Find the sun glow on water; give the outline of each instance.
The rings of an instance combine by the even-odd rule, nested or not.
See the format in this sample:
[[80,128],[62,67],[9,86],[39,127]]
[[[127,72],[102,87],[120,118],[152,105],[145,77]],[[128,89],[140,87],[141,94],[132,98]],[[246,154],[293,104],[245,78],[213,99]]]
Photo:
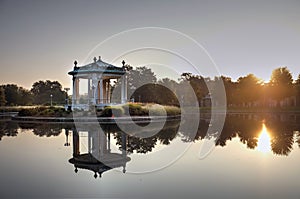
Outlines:
[[271,152],[271,137],[264,123],[263,122],[262,130],[258,138],[257,149],[259,151],[263,153],[266,153]]

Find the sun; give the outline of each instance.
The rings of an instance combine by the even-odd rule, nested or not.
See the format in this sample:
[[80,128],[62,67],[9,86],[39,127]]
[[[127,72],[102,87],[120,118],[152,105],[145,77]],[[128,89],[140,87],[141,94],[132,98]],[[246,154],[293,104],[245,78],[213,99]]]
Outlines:
[[266,153],[271,152],[271,137],[264,123],[263,122],[262,129],[262,130],[258,138],[258,141],[257,150],[263,153]]

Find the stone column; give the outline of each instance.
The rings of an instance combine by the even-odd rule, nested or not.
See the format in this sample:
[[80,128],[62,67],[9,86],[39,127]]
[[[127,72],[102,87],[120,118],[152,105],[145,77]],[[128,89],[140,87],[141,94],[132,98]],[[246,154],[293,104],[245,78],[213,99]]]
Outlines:
[[90,90],[90,79],[88,77],[88,104],[90,104],[90,99],[91,95]]
[[107,148],[108,152],[111,152],[110,140],[111,142],[110,132],[108,132],[107,135]]
[[124,95],[125,101],[126,104],[127,100],[127,95],[128,97],[127,90],[127,74],[125,74],[125,80],[124,85],[125,83],[124,90],[125,95],[124,93],[125,97]]
[[93,97],[92,102],[95,106],[96,103],[97,96],[98,94],[97,95],[98,87],[98,82],[96,78],[93,78],[92,80],[93,94],[92,92]]
[[123,104],[127,102],[127,79],[126,74],[122,76],[121,79],[121,103],[123,103]]
[[121,135],[122,137],[121,136],[122,142],[122,156],[124,161],[123,166],[123,173],[127,172],[126,171],[126,165],[127,149],[127,136],[123,131]]
[[106,132],[98,132],[99,138],[100,148],[99,146],[100,150],[100,155],[103,156],[105,154],[107,154],[107,139],[105,133]]
[[127,150],[126,152],[127,148],[127,137],[125,133],[123,132],[122,131],[121,138],[122,142],[121,140],[122,144],[121,143],[122,147],[122,155],[125,156],[127,155]]
[[103,103],[107,103],[107,80],[103,80]]
[[88,133],[88,153],[92,153],[92,149],[91,140],[91,135],[90,137],[91,132],[89,130]]
[[72,84],[72,93],[73,91],[72,96],[72,109],[74,104],[75,106],[76,100],[76,89],[75,91],[76,87],[75,85],[76,77],[73,76],[72,81],[73,81]]
[[100,102],[100,82],[98,79],[97,86],[97,93],[96,104],[99,104]]
[[111,103],[110,97],[111,95],[110,80],[111,79],[108,79],[107,86],[107,103]]
[[76,93],[76,95],[75,93],[76,97],[76,104],[79,104],[79,78],[76,78],[75,83],[75,85],[76,89],[75,87]]
[[99,150],[100,146],[99,133],[96,131],[92,131],[90,136],[91,138],[92,145],[91,149],[91,153],[96,159],[100,160],[101,155]]
[[77,131],[78,130],[73,130],[72,137],[73,135],[73,157],[75,157],[79,155],[80,155],[79,146],[79,135]]
[[103,79],[101,78],[99,82],[99,87],[100,85],[99,89],[99,92],[100,104],[103,104]]

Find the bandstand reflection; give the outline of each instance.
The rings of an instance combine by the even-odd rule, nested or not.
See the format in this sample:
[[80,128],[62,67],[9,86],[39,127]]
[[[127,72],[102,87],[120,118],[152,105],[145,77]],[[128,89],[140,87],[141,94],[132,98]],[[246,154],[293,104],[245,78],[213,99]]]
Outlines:
[[[224,126],[220,134],[209,133],[208,129],[211,124],[210,116],[201,117],[200,121],[196,121],[191,117],[181,121],[170,121],[166,122],[163,128],[158,131],[156,126],[144,128],[143,130],[135,129],[128,124],[124,124],[125,133],[115,124],[98,124],[96,129],[93,125],[85,124],[79,125],[72,123],[33,123],[19,122],[8,120],[0,120],[0,145],[7,137],[14,138],[23,133],[31,133],[38,137],[44,138],[59,137],[64,133],[65,141],[61,144],[67,147],[72,147],[73,154],[69,161],[74,167],[76,172],[83,170],[88,170],[93,172],[96,178],[100,176],[105,172],[115,168],[126,173],[126,165],[129,168],[128,164],[132,165],[135,154],[145,154],[155,152],[161,148],[171,145],[175,139],[185,143],[214,138],[216,138],[215,147],[226,147],[230,144],[232,139],[236,138],[249,149],[253,150],[262,151],[272,154],[283,156],[288,156],[294,150],[299,150],[300,146],[300,114],[248,114],[227,114]],[[196,132],[190,130],[193,125],[197,125]],[[84,148],[80,146],[84,143]]]
[[[126,172],[126,163],[131,160],[127,155],[126,145],[127,139],[127,134],[120,132],[121,140],[121,147],[119,153],[111,151],[111,132],[103,132],[102,130],[88,129],[89,130],[77,128],[76,130],[72,130],[72,137],[73,157],[68,161],[75,166],[75,174],[81,169],[89,170],[94,172],[94,178],[101,177],[103,173],[110,170],[114,168],[122,167],[123,174]],[[87,151],[82,153],[80,150],[81,139],[86,136],[88,143],[87,147]],[[67,133],[70,130],[66,130]]]

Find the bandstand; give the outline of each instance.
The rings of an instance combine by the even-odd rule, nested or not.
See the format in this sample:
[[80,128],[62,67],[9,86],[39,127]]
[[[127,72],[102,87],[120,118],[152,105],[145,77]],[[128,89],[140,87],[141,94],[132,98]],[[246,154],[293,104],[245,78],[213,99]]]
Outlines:
[[[126,69],[124,59],[122,62],[123,67],[118,67],[108,63],[102,61],[100,55],[99,58],[94,57],[93,62],[86,65],[81,66],[77,66],[77,61],[74,62],[74,68],[68,74],[73,76],[73,83],[72,106],[72,110],[77,109],[88,110],[91,105],[101,108],[112,104],[111,97],[111,79],[121,79],[121,95],[119,103],[123,104],[127,102],[127,88]],[[87,103],[82,104],[79,100],[80,98],[79,89],[79,85],[80,79],[86,79],[88,83],[87,82],[88,91],[87,95],[88,95]]]

